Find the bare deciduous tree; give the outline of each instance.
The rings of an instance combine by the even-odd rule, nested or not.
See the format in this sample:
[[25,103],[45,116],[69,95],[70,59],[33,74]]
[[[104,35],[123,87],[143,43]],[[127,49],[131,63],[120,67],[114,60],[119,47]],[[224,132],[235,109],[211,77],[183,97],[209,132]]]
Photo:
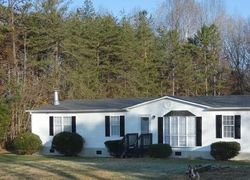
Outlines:
[[231,67],[231,74],[233,78],[234,82],[232,86],[234,93],[237,93],[244,94],[245,91],[247,91],[249,84],[247,77],[248,77],[250,69],[250,54],[249,47],[250,43],[249,41],[250,31],[250,27],[246,20],[240,17],[236,19],[228,19],[227,24],[227,28],[225,29],[224,38],[224,48],[225,54]]

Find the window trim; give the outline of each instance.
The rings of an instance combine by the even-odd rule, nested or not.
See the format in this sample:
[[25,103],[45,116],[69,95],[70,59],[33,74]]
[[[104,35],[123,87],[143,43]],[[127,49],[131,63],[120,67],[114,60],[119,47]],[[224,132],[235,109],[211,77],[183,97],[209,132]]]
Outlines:
[[[235,115],[222,115],[222,138],[227,139],[235,139]],[[224,134],[224,126],[227,126],[225,125],[224,124],[224,117],[229,117],[227,116],[232,117],[233,117],[233,125],[226,125],[229,126],[233,127],[233,137],[225,137]]]
[[[120,120],[120,116],[116,115],[112,115],[114,116],[110,116],[110,137],[120,137],[120,132],[121,134],[120,129],[120,125],[121,127]],[[114,118],[115,116],[118,120],[119,127],[118,125],[119,133],[117,135],[113,135],[112,132],[112,128],[113,130],[112,125],[112,118]]]
[[[165,121],[168,120],[169,122],[169,143],[172,147],[181,148],[196,147],[196,136],[197,136],[195,132],[196,132],[196,117],[194,116],[165,116],[164,118],[164,124],[163,122],[164,129],[163,127],[164,141],[162,142],[166,143],[166,134],[165,129],[166,131],[166,126],[165,128],[166,123]],[[171,118],[173,117],[177,117],[177,135],[178,139],[177,142],[177,146],[175,146],[171,145],[171,137],[174,135],[171,135],[171,125],[172,121]],[[185,118],[186,128],[186,132],[185,136],[186,140],[186,146],[182,146],[178,145],[180,144],[180,139],[179,137],[184,135],[180,135],[179,132],[180,128],[179,123],[180,125],[179,120],[181,118],[185,117],[183,118]],[[192,134],[193,139],[194,137],[195,142],[193,146],[189,146],[189,136],[191,136],[189,132],[188,117],[192,117],[195,119],[193,119],[195,127],[194,126],[195,130],[194,128],[195,131],[193,136]]]
[[[53,134],[55,135],[62,132],[72,132],[72,116],[53,116],[53,122],[54,120],[53,125]],[[70,120],[71,126],[71,131],[65,131],[64,123],[64,119],[65,117],[70,118],[71,122]],[[61,118],[61,131],[57,133],[55,132],[56,128],[55,118]]]

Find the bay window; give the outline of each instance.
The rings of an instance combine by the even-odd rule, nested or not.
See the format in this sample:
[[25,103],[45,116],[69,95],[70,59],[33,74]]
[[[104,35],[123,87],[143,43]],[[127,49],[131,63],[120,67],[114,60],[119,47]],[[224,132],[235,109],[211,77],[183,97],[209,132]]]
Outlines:
[[164,129],[165,139],[165,143],[169,144],[173,147],[191,147],[195,146],[196,142],[196,126],[195,117],[191,116],[166,116],[165,118]]

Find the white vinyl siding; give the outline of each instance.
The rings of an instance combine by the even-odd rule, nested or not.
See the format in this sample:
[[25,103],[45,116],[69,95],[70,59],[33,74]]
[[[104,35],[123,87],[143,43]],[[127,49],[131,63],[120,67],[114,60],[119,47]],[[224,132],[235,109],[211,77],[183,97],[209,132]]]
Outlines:
[[120,136],[120,117],[118,116],[112,116],[111,115],[110,120],[111,124],[110,122],[111,128],[111,136]]
[[182,116],[168,116],[170,117],[165,117],[164,126],[165,142],[166,144],[170,144],[173,147],[191,147],[195,146],[196,142],[196,128],[195,117],[187,116],[188,117]]
[[234,138],[235,135],[234,134],[235,125],[234,124],[234,116],[223,116],[223,137],[228,138]]

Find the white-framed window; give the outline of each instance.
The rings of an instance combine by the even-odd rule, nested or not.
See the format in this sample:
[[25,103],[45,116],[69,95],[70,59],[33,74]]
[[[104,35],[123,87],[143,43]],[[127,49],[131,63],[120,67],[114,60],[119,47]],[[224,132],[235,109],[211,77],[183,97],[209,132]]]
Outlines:
[[140,116],[141,126],[141,134],[145,134],[150,132],[149,125],[149,116],[142,116],[141,118]]
[[63,117],[63,125],[62,128],[63,126],[63,131],[70,132],[72,132],[72,117],[68,116],[64,116],[66,117]]
[[164,129],[165,143],[169,144],[173,147],[194,147],[196,144],[196,126],[195,117],[191,116],[167,116],[169,117],[165,117],[164,125]]
[[62,132],[62,117],[56,116],[54,118],[54,134],[58,134],[58,133]]
[[234,138],[235,136],[235,131],[234,133],[235,127],[235,116],[223,116],[223,137],[228,138]]
[[111,132],[111,136],[120,136],[120,117],[118,116],[110,116],[110,124]]
[[54,134],[57,134],[61,132],[72,132],[72,117],[70,116],[54,116]]

